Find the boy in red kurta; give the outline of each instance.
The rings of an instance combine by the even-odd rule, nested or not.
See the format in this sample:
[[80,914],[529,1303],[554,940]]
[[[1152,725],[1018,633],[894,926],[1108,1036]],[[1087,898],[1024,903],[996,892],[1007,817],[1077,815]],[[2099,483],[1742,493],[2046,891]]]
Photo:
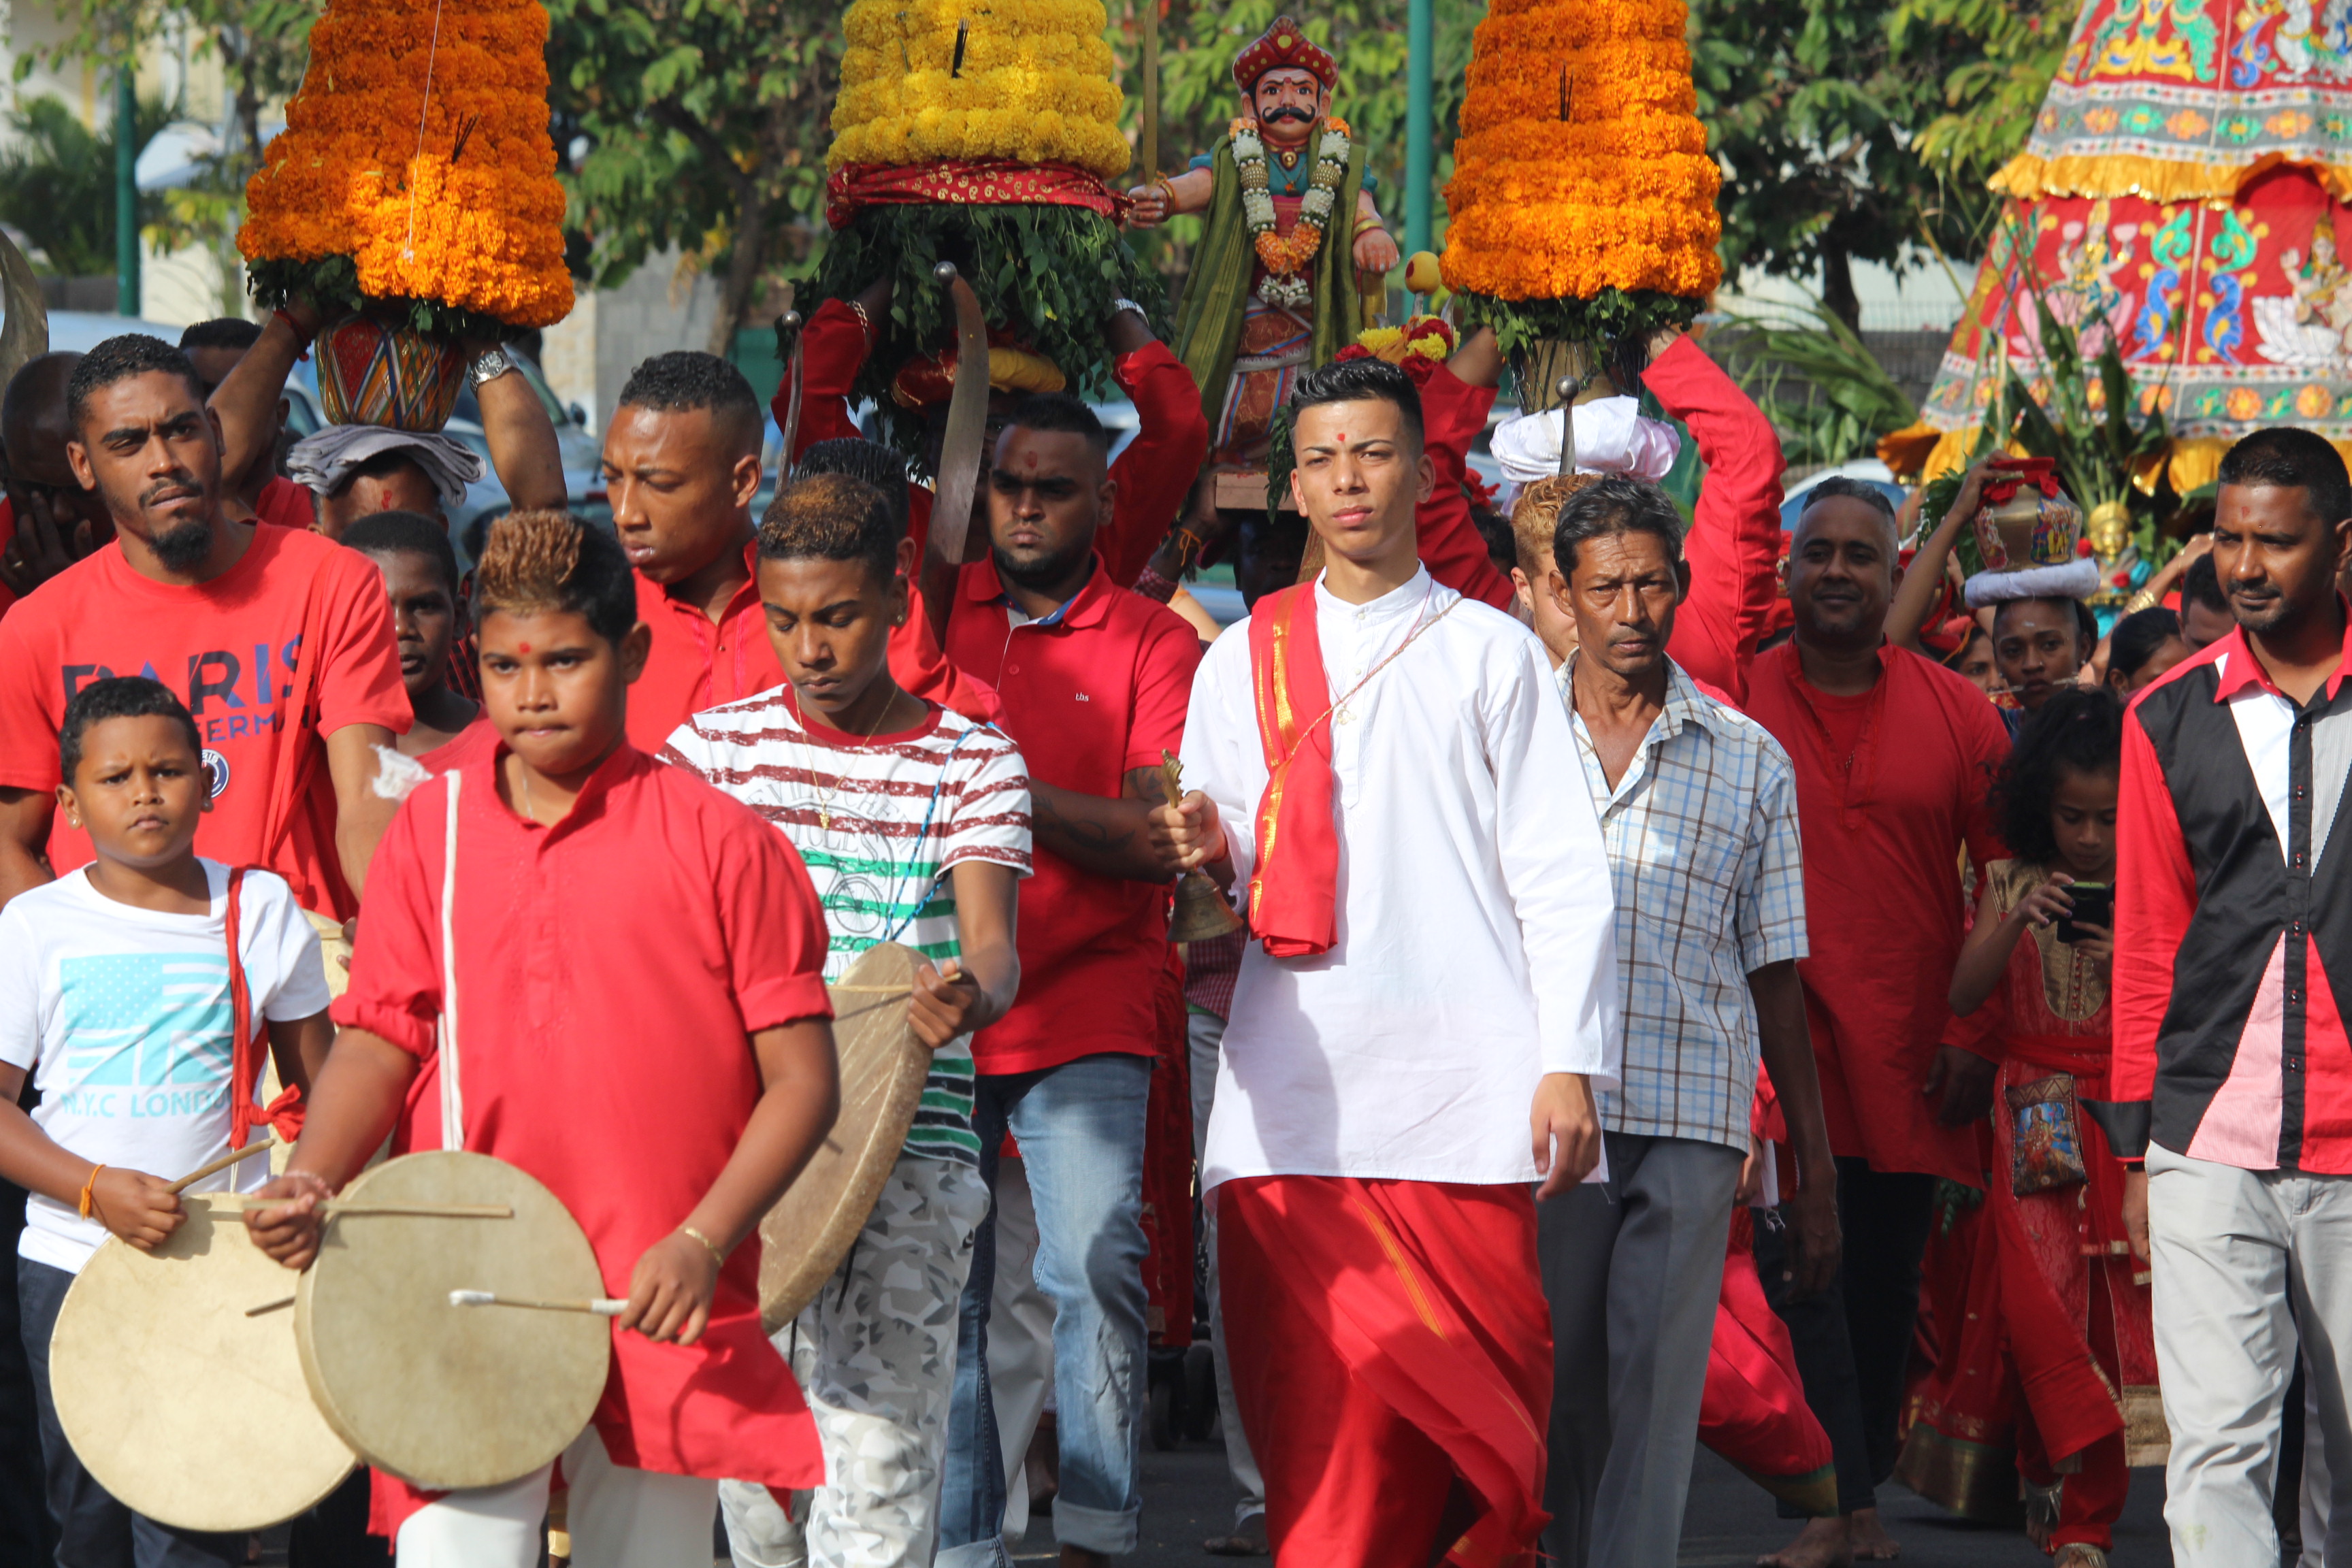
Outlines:
[[[356,1172],[391,1130],[395,1150],[464,1148],[506,1159],[548,1184],[588,1233],[609,1295],[625,1296],[608,1386],[590,1426],[562,1458],[579,1568],[622,1568],[706,1559],[720,1477],[804,1489],[822,1478],[817,1439],[795,1384],[759,1325],[755,1226],[829,1128],[838,1096],[823,967],[826,928],[807,875],[786,841],[735,800],[635,751],[625,739],[626,690],[646,657],[627,566],[612,538],[561,513],[517,513],[494,526],[478,571],[485,700],[499,743],[476,748],[405,803],[379,854],[337,1042],[287,1173],[265,1191],[288,1204],[247,1211],[257,1241],[289,1267],[305,1268],[318,1248],[317,1205]],[[551,1473],[544,1469],[510,1486],[431,1497],[379,1475],[376,1510],[405,1568],[536,1564]],[[444,994],[444,920],[454,932],[456,1008]]]
[[1799,963],[1839,1183],[1845,1250],[1837,1287],[1815,1299],[1788,1300],[1776,1237],[1759,1236],[1758,1268],[1793,1338],[1808,1398],[1836,1447],[1841,1519],[1818,1521],[1776,1561],[1799,1568],[1833,1561],[1850,1539],[1855,1556],[1887,1545],[1871,1497],[1896,1460],[1895,1423],[1913,1331],[1936,1177],[1979,1184],[1974,1127],[1989,1108],[1998,1051],[1980,1020],[1954,1021],[1947,994],[1962,938],[1961,851],[1979,868],[2004,857],[1985,801],[1990,780],[2009,750],[2005,728],[1976,686],[1885,641],[1883,631],[1894,585],[1895,521],[1883,496],[1853,481],[1830,479],[1811,492],[1796,533],[1789,580],[1796,641],[1760,655],[1749,674],[1747,710],[1783,744],[1796,768],[1811,955]]

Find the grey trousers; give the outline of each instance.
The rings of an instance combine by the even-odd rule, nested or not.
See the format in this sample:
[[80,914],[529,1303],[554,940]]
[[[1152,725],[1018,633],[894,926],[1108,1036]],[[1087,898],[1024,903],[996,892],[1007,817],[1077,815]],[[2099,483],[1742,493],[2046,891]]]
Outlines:
[[[2188,1157],[2151,1143],[2147,1151],[2154,1336],[2166,1418],[2171,1436],[2165,1514],[2179,1568],[2225,1568],[2276,1562],[2279,1549],[2273,1506],[2284,1402],[2299,1345],[2309,1373],[2305,1455],[2352,1452],[2352,1409],[2347,1409],[2347,1381],[2352,1378],[2352,1176],[2247,1170]],[[2352,1476],[2328,1463],[2330,1534],[2352,1514]],[[2346,1556],[2331,1540],[2327,1561]]]
[[1553,1517],[1543,1536],[1543,1550],[1563,1568],[1653,1568],[1676,1561],[1734,1198],[1744,1154],[1732,1147],[1693,1140],[1604,1132],[1609,1181],[1583,1185],[1538,1205],[1538,1255],[1555,1340],[1555,1375],[1544,1504]]
[[[1262,1521],[1265,1509],[1264,1486],[1258,1466],[1243,1428],[1225,1353],[1226,1343],[1213,1204],[1206,1211],[1209,1300],[1215,1382],[1229,1470],[1241,1494],[1235,1507],[1235,1531],[1246,1529],[1253,1520]],[[1196,1162],[1202,1157],[1214,1094],[1224,1020],[1208,1012],[1193,1011],[1187,1019],[1193,1140]]]

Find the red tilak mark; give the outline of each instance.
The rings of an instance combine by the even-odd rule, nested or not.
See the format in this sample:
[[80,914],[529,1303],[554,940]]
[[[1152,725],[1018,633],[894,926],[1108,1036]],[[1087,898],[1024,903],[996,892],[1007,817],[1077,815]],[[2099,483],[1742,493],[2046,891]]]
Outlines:
[[1348,438],[1347,434],[1343,431],[1338,433],[1337,440],[1344,444]]
[[519,645],[520,652],[525,655],[529,655],[531,651],[530,646],[526,643]]
[[1037,464],[1037,457],[1034,453],[1024,455],[1025,467],[1034,471]]

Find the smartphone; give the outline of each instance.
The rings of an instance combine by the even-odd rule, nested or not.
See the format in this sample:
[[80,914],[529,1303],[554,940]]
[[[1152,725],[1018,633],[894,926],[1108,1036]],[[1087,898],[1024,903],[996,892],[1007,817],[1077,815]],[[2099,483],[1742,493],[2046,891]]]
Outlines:
[[2056,923],[2056,934],[2059,941],[2070,943],[2083,940],[2087,933],[2082,929],[2085,924],[2113,930],[2113,884],[2104,883],[2074,882],[2064,888],[2074,905],[2071,915],[2061,918]]

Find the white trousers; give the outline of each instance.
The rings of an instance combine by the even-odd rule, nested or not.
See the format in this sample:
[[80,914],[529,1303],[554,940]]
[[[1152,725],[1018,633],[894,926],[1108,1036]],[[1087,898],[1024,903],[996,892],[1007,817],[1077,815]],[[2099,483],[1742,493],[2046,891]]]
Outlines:
[[[2250,1171],[2193,1159],[2151,1144],[2148,1151],[2153,1324],[2166,1417],[2171,1433],[2165,1510],[2177,1568],[2235,1568],[2277,1562],[2278,1543],[2273,1510],[2284,1399],[2299,1349],[2307,1363],[2314,1424],[2306,1432],[2306,1452],[2352,1453],[2345,1388],[2352,1372],[2352,1176]],[[2352,1468],[2329,1467],[2332,1519],[2352,1521]]]
[[[710,1568],[719,1482],[614,1466],[593,1426],[560,1458],[568,1489],[568,1522],[574,1568]],[[399,1527],[394,1552],[399,1568],[536,1568],[543,1560],[546,1515],[553,1469],[552,1464],[506,1486],[456,1491],[417,1511]]]

